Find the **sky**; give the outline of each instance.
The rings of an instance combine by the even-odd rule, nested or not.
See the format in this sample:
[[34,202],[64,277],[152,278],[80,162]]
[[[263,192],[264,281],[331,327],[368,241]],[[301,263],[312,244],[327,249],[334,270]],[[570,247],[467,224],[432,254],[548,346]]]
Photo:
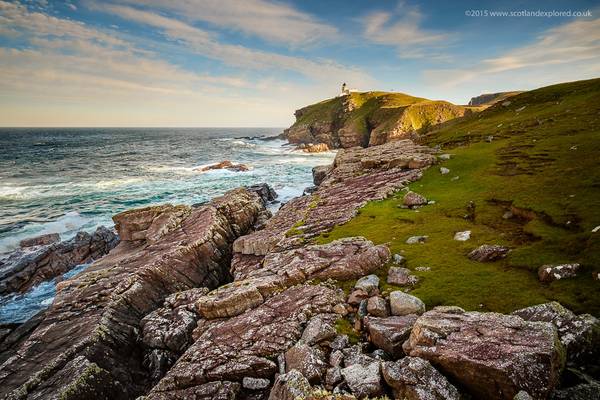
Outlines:
[[[544,1],[502,1],[314,0],[283,1],[269,0],[36,0],[0,1],[0,126],[36,126],[245,127],[290,126],[295,109],[338,95],[342,81],[358,91],[395,91],[462,104],[480,93],[531,89],[555,83],[600,77],[600,4],[598,0]],[[522,11],[572,12],[568,15],[523,15]],[[518,13],[503,16],[497,12]]]

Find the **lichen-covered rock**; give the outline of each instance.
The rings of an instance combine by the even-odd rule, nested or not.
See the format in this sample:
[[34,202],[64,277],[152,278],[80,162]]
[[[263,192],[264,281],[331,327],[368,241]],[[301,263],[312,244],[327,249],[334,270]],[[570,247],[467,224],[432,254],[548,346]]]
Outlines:
[[218,318],[235,316],[249,309],[257,306],[276,293],[284,289],[311,279],[355,279],[378,269],[389,260],[390,254],[386,246],[382,245],[375,246],[372,242],[360,237],[340,239],[325,245],[311,245],[287,251],[269,253],[260,263],[245,271],[243,275],[246,279],[240,279],[219,288],[199,300],[196,305],[199,313],[205,318]]
[[385,299],[379,296],[373,296],[368,299],[367,304],[367,313],[375,317],[388,317],[390,312],[388,304]]
[[445,312],[433,310],[422,315],[416,322],[409,339],[403,347],[407,355],[426,359],[446,375],[455,380],[475,396],[482,398],[512,399],[520,390],[525,390],[535,398],[547,398],[556,386],[564,363],[564,349],[558,338],[557,330],[552,324],[545,322],[528,322],[519,317],[492,313],[468,312]]
[[248,377],[244,377],[242,381],[242,387],[246,389],[255,390],[261,390],[266,389],[270,385],[270,381],[267,379],[256,378]]
[[576,363],[588,361],[597,361],[600,356],[600,321],[595,317],[589,314],[577,315],[556,302],[551,302],[533,306],[518,310],[512,313],[528,321],[537,321],[550,322],[557,328],[560,339],[567,351],[567,360]]
[[318,347],[312,347],[302,343],[298,343],[285,352],[286,372],[290,372],[292,370],[298,370],[307,378],[310,383],[315,384],[320,383],[327,367],[325,360],[325,355]]
[[500,259],[505,258],[509,251],[509,248],[499,245],[489,245],[485,244],[475,249],[469,254],[469,258],[475,261],[484,262],[488,262],[495,261]]
[[364,291],[368,293],[366,294],[372,295],[379,287],[379,276],[371,274],[358,279],[354,287]]
[[[118,398],[131,398],[143,393],[150,382],[147,372],[142,365],[143,347],[139,342],[142,318],[161,306],[165,298],[176,292],[202,286],[213,288],[225,281],[231,256],[231,245],[235,238],[251,229],[258,213],[265,208],[257,195],[245,189],[236,189],[204,206],[191,209],[181,208],[182,214],[166,207],[164,216],[149,210],[142,211],[146,218],[134,211],[118,216],[117,228],[126,230],[125,239],[106,256],[93,264],[84,272],[58,284],[56,297],[39,326],[19,348],[16,355],[0,366],[0,398],[20,389],[32,398],[55,398],[78,373],[69,363],[81,355],[108,373],[96,377],[98,384],[111,384],[118,381],[121,386]],[[80,381],[76,389],[82,398],[95,398],[92,392],[87,393],[86,382]]]
[[401,286],[415,286],[418,282],[418,277],[411,274],[411,270],[401,267],[390,267],[388,271],[387,278],[387,283],[389,284]]
[[380,362],[376,360],[371,360],[373,361],[365,365],[358,363],[356,363],[342,369],[341,373],[344,379],[351,391],[357,398],[374,397],[379,396],[383,394],[383,385],[380,370]]
[[369,317],[365,318],[365,325],[368,332],[370,341],[376,346],[384,351],[394,358],[398,358],[404,355],[402,347],[403,343],[409,338],[412,329],[418,317],[416,314],[401,316],[393,316],[385,318]]
[[551,282],[557,280],[576,277],[581,264],[575,263],[573,264],[547,265],[541,266],[538,270],[538,277],[541,282]]
[[409,294],[405,293],[401,291],[394,291],[390,293],[389,298],[391,310],[392,315],[398,316],[402,316],[412,314],[421,314],[425,312],[425,304],[418,298]]
[[297,370],[292,370],[292,371],[279,375],[275,381],[270,393],[269,400],[294,400],[307,398],[311,393],[312,389],[307,379]]
[[310,319],[307,324],[302,335],[301,340],[304,343],[311,345],[334,339],[337,334],[335,326],[335,322],[339,317],[335,314],[321,314],[323,315],[318,315]]
[[394,393],[394,397],[398,399],[415,400],[460,400],[461,396],[456,388],[426,360],[416,357],[406,357],[395,362],[385,362],[382,367],[382,373],[385,380],[392,389]]
[[421,206],[427,204],[427,199],[423,196],[417,193],[410,191],[403,196],[403,204],[408,207],[412,207]]
[[[148,396],[149,399],[164,398],[171,392],[193,391],[196,386],[215,381],[238,381],[246,377],[271,379],[278,370],[278,366],[274,361],[280,353],[284,353],[301,339],[304,324],[313,316],[320,314],[331,314],[335,305],[343,302],[343,293],[319,285],[305,285],[292,287],[270,298],[263,304],[244,313],[209,326],[186,351],[164,377],[152,390]],[[288,357],[286,356],[286,370],[290,370]]]
[[119,238],[113,231],[101,226],[91,234],[82,231],[69,240],[58,242],[57,235],[48,235],[23,241],[25,246],[0,257],[0,296],[16,292],[25,292],[35,285],[47,280],[53,279],[63,274],[78,265],[85,264],[98,259],[105,255],[118,244]]

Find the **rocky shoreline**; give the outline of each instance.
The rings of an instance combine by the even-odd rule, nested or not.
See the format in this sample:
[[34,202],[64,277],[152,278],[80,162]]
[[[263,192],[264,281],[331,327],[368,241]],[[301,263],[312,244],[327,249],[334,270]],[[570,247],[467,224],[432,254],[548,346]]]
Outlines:
[[[359,236],[318,244],[313,239],[352,219],[367,202],[385,198],[421,178],[423,170],[444,159],[436,150],[404,139],[371,147],[340,149],[332,165],[314,168],[315,189],[309,194],[291,200],[271,216],[266,206],[275,196],[267,186],[236,189],[206,204],[195,207],[167,205],[127,211],[113,217],[121,242],[82,273],[58,284],[56,297],[49,309],[0,338],[0,397],[10,399],[60,398],[65,399],[111,398],[116,399],[359,399],[386,396],[401,399],[544,399],[591,398],[599,392],[600,321],[591,315],[576,315],[555,302],[529,307],[509,315],[472,311],[446,306],[426,310],[425,304],[409,293],[414,280],[402,267],[402,256],[392,254],[385,244],[377,245]],[[376,272],[391,265],[387,277],[405,286],[405,290],[384,291]],[[412,195],[410,206],[425,204],[419,199]],[[350,289],[341,283],[356,280]]]

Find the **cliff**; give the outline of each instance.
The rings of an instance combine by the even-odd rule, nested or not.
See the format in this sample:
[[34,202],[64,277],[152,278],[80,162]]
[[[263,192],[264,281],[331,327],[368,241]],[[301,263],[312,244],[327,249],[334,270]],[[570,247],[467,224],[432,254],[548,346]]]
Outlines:
[[429,100],[400,93],[380,92],[353,92],[348,95],[334,98],[295,111],[296,122],[284,132],[284,137],[291,143],[324,143],[330,148],[347,148],[357,146],[367,147],[382,144],[392,140],[415,137],[417,133],[429,127],[466,114],[469,108],[442,101]]
[[509,92],[487,93],[471,98],[468,104],[470,106],[489,106],[499,102],[503,101],[512,96],[522,93],[522,91],[511,91]]

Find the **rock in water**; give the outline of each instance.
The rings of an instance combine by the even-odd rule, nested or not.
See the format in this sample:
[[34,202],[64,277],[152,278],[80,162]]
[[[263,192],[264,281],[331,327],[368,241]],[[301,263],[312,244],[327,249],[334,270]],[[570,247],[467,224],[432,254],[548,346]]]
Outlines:
[[58,277],[78,265],[87,263],[100,258],[106,254],[117,245],[119,239],[114,232],[102,226],[91,234],[84,232],[78,232],[74,238],[56,243],[57,235],[47,235],[23,241],[26,246],[11,253],[5,258],[0,260],[0,295],[16,292],[24,292],[39,283]]
[[52,233],[50,234],[46,234],[38,236],[33,238],[25,239],[20,241],[19,246],[23,248],[28,247],[48,245],[60,241],[60,235],[57,233]]
[[[168,295],[194,287],[216,287],[226,279],[231,255],[231,245],[238,235],[248,232],[260,211],[265,209],[257,194],[238,188],[204,206],[192,209],[164,209],[165,213],[157,213],[151,208],[128,212],[124,215],[115,216],[117,229],[124,229],[125,239],[108,255],[91,265],[85,272],[58,284],[56,298],[38,327],[19,348],[19,356],[10,358],[0,368],[0,398],[14,391],[24,393],[33,398],[60,398],[66,391],[78,393],[83,398],[96,398],[97,390],[115,388],[115,399],[136,397],[145,391],[149,382],[141,378],[148,375],[142,366],[142,347],[138,344],[141,318],[160,306]],[[83,374],[80,366],[88,362],[94,372]],[[80,357],[88,361],[79,362]]]
[[406,357],[396,362],[384,362],[382,369],[383,377],[393,390],[395,398],[399,399],[414,400],[460,400],[461,396],[456,388],[426,360],[416,357]]
[[314,185],[319,186],[325,179],[327,175],[328,174],[333,170],[333,166],[329,165],[325,165],[323,166],[319,166],[313,167],[312,171],[313,181]]
[[558,338],[557,330],[552,324],[545,322],[528,322],[519,317],[490,313],[432,310],[422,315],[416,322],[409,339],[403,347],[407,355],[426,359],[448,376],[453,378],[477,398],[512,399],[521,390],[525,390],[535,398],[547,398],[557,385],[564,362],[564,349]]

